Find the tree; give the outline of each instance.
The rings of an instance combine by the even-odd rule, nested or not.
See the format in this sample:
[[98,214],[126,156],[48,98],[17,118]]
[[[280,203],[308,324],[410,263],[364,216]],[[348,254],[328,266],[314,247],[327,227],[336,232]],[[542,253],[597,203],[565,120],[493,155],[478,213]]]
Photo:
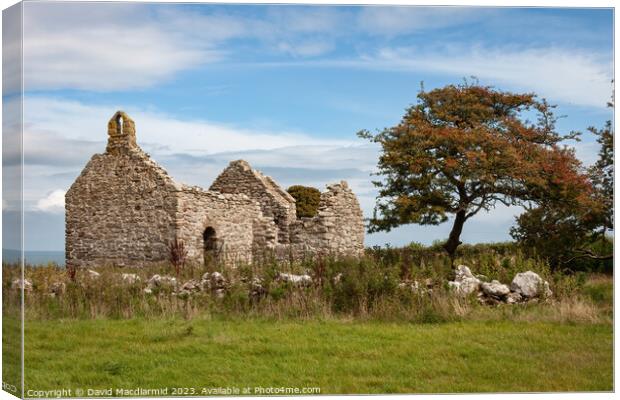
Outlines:
[[[534,93],[516,94],[465,81],[459,85],[450,85],[427,92],[422,88],[417,97],[419,102],[409,108],[398,125],[385,129],[374,135],[364,129],[358,135],[380,145],[382,150],[378,163],[378,173],[383,179],[373,182],[380,189],[373,215],[369,222],[369,232],[387,230],[402,224],[436,225],[446,221],[449,215],[455,215],[452,228],[444,248],[453,260],[465,222],[481,211],[493,208],[498,202],[507,206],[522,205],[540,198],[554,184],[560,192],[572,183],[583,180],[579,173],[580,166],[573,153],[558,144],[563,140],[576,138],[577,133],[561,135],[555,131],[556,118],[546,100],[538,100]],[[525,119],[525,115],[536,118],[535,123]]]
[[319,190],[313,187],[309,187],[300,185],[295,185],[287,188],[288,193],[296,199],[296,212],[297,218],[308,217],[313,217],[317,214],[320,201],[320,196],[321,194]]
[[579,259],[602,260],[612,260],[613,255],[607,245],[605,235],[608,230],[613,229],[613,129],[611,121],[607,121],[603,129],[591,127],[587,129],[598,137],[597,141],[601,146],[597,162],[583,175],[581,183],[559,193],[549,190],[534,207],[528,209],[517,218],[517,225],[511,229],[511,236],[527,248],[548,259],[553,267],[561,267],[579,268],[575,263]]

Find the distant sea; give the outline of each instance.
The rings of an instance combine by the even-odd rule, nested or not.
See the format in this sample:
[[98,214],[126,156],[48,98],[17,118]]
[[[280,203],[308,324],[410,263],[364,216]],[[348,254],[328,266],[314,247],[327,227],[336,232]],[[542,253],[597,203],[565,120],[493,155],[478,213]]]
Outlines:
[[[46,265],[51,262],[64,266],[65,260],[65,251],[25,251],[24,254],[26,263],[33,265]],[[17,262],[21,257],[21,253],[19,250],[9,249],[2,249],[2,262]]]

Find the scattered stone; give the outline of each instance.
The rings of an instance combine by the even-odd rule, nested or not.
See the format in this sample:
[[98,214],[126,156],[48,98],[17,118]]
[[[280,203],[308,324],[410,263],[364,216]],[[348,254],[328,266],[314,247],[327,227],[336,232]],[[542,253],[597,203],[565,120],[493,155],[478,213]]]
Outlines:
[[193,279],[190,279],[190,280],[184,283],[181,287],[181,291],[186,291],[190,293],[198,292],[201,291],[201,287],[200,282],[197,281]]
[[514,304],[522,302],[523,298],[519,293],[515,292],[510,292],[506,297],[506,303],[509,304]]
[[145,293],[150,294],[154,292],[163,288],[175,288],[177,284],[176,278],[168,276],[162,276],[155,274],[147,281],[147,286],[144,290]]
[[530,299],[544,295],[544,296],[548,297],[552,295],[548,282],[544,281],[539,275],[532,271],[521,272],[515,275],[510,287],[511,291],[519,293],[523,297]]
[[481,289],[484,294],[498,298],[502,298],[509,294],[510,290],[507,285],[503,284],[496,280],[492,280],[491,282],[482,282],[480,285]]
[[279,273],[277,280],[288,283],[290,283],[294,286],[299,287],[307,287],[312,284],[312,280],[311,276],[306,274],[302,275],[298,275],[285,273]]
[[464,265],[460,265],[456,268],[455,273],[455,281],[460,282],[464,280],[466,278],[475,278],[470,269],[470,268]]
[[33,286],[31,282],[27,279],[21,280],[23,279],[19,278],[13,281],[11,285],[12,288],[21,290],[22,289],[25,291],[32,291]]
[[480,287],[480,280],[473,275],[468,267],[464,265],[459,265],[455,271],[455,280],[448,283],[450,287],[460,294],[467,295],[478,291]]
[[140,277],[136,274],[132,273],[123,273],[121,276],[122,281],[127,284],[132,285],[137,283],[141,281]]
[[210,279],[212,287],[217,288],[224,288],[226,285],[226,280],[222,273],[216,271],[212,273]]

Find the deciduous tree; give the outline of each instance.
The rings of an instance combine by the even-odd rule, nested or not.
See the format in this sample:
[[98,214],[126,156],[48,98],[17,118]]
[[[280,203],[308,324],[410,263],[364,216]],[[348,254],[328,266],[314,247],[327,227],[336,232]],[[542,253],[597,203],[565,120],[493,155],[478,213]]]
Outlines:
[[459,85],[450,85],[430,91],[419,91],[417,104],[409,107],[399,124],[374,134],[364,130],[358,135],[379,144],[382,150],[378,163],[378,175],[382,178],[373,183],[380,189],[374,214],[369,223],[369,232],[388,230],[400,225],[412,223],[435,225],[446,221],[450,215],[454,216],[452,229],[443,248],[454,258],[465,222],[478,213],[495,207],[498,202],[507,206],[522,205],[539,199],[553,187],[558,196],[574,184],[587,186],[573,152],[559,145],[564,140],[576,137],[576,133],[562,135],[556,131],[553,107],[532,93],[516,94],[465,81]]

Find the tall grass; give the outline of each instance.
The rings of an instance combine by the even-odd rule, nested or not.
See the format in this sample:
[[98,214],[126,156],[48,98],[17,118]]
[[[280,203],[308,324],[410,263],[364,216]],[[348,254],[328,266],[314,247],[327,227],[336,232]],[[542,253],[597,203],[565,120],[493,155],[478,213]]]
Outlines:
[[[52,264],[45,266],[26,266],[25,276],[33,285],[33,290],[26,292],[25,303],[26,317],[32,319],[49,319],[72,318],[79,319],[102,318],[122,319],[138,317],[154,318],[171,317],[193,318],[197,316],[221,315],[228,316],[311,319],[352,318],[363,320],[409,321],[422,323],[457,321],[465,318],[526,320],[531,319],[583,322],[598,322],[611,318],[611,307],[600,304],[611,304],[611,297],[603,294],[612,289],[588,289],[587,278],[583,273],[569,276],[551,272],[544,261],[526,257],[511,244],[463,246],[456,263],[468,265],[474,273],[509,284],[516,273],[531,270],[548,280],[555,295],[550,301],[535,305],[506,305],[493,307],[479,305],[475,296],[463,297],[455,295],[445,284],[452,274],[451,260],[438,246],[424,247],[415,245],[402,248],[373,248],[367,250],[365,256],[358,259],[316,258],[281,262],[272,257],[262,257],[260,262],[225,267],[212,263],[206,266],[188,265],[178,272],[180,285],[191,279],[199,281],[205,272],[221,271],[227,282],[225,295],[221,297],[208,290],[194,293],[188,296],[177,296],[172,288],[164,288],[148,295],[143,290],[149,278],[155,274],[175,276],[177,272],[172,265],[167,264],[146,268],[103,266],[96,268],[100,276],[94,279],[84,270],[78,270],[74,281],[69,278],[65,269]],[[279,272],[311,274],[314,284],[308,287],[300,287],[278,281]],[[18,276],[19,269],[3,265],[4,293],[15,291],[9,285]],[[4,310],[16,310],[19,305],[18,296],[3,296]],[[121,273],[135,273],[142,279],[130,285],[122,281]],[[252,282],[257,278],[261,278],[262,293],[254,292]],[[60,282],[66,289],[61,294],[51,294]],[[417,282],[421,290],[411,290],[410,283]]]

